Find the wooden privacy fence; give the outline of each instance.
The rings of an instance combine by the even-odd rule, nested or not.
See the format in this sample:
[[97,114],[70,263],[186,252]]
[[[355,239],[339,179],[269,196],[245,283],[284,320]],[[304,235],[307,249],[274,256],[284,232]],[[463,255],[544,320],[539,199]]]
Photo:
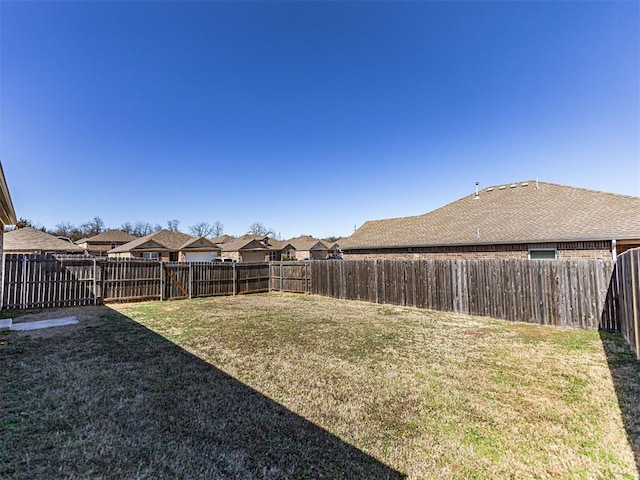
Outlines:
[[2,308],[39,308],[96,304],[113,301],[160,300],[279,291],[314,294],[339,298],[408,306],[543,324],[620,331],[638,353],[640,349],[639,303],[640,299],[640,250],[636,249],[619,256],[617,262],[597,260],[572,261],[484,260],[369,260],[255,263],[170,263],[116,259],[58,259],[40,256],[6,255],[3,275]]
[[618,328],[636,354],[637,358],[640,359],[640,249],[629,250],[618,256],[611,281],[610,298],[610,308],[616,316]]
[[48,256],[5,255],[2,297],[2,308],[11,309],[40,308],[97,304],[112,301],[163,300],[210,296],[265,292],[269,291],[270,268],[268,263],[250,264],[206,263],[182,263],[115,259],[58,259]]
[[325,296],[454,312],[548,325],[569,326],[593,329],[601,327],[603,321],[613,323],[608,317],[603,320],[613,265],[613,261],[549,261],[503,260],[356,260],[313,262],[311,270],[311,293]]
[[310,272],[312,268],[310,262],[275,262],[271,264],[270,283],[270,290],[274,291],[298,293],[311,293],[311,281]]

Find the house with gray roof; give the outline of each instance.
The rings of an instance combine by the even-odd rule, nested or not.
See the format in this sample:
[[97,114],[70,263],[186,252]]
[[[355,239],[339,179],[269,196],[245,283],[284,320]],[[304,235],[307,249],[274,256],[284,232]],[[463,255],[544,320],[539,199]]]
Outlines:
[[536,181],[526,181],[485,188],[424,215],[368,221],[349,237],[340,241],[340,246],[346,259],[376,258],[508,258],[541,259],[586,259],[595,258],[610,259],[628,249],[640,246],[640,197],[623,195]]
[[330,246],[321,240],[310,236],[305,235],[290,239],[286,242],[292,247],[287,253],[289,258],[293,258],[297,260],[321,260],[326,259],[330,252]]
[[240,263],[249,263],[271,261],[278,261],[282,259],[282,254],[283,250],[287,251],[291,248],[288,243],[279,241],[268,237],[256,235],[246,234],[229,242],[221,244],[221,255]]
[[108,251],[117,247],[139,238],[121,230],[113,230],[109,230],[88,238],[81,239],[75,242],[77,245],[86,250],[89,254],[97,256],[106,256],[107,252]]
[[131,241],[108,251],[107,256],[113,258],[142,258],[163,261],[184,262],[210,261],[220,254],[220,248],[210,240],[202,237],[196,238],[184,233],[163,229]]
[[82,255],[86,253],[84,249],[68,240],[62,240],[57,237],[31,227],[24,227],[4,233],[4,253],[9,254],[71,254]]
[[236,237],[226,234],[222,235],[222,236],[214,238],[211,239],[212,242],[219,245],[235,240]]

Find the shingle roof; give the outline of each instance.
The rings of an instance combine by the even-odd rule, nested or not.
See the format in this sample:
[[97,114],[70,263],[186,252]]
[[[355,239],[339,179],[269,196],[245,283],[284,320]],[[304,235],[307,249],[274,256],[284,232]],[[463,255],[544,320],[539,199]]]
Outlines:
[[134,240],[110,250],[109,253],[120,253],[127,252],[138,249],[148,242],[159,245],[170,251],[179,251],[182,246],[189,241],[194,240],[194,237],[180,232],[171,231],[164,229],[152,233]]
[[567,241],[640,239],[640,197],[621,195],[543,182],[530,181],[485,188],[480,191],[478,199],[472,194],[426,214],[417,216],[368,221],[350,237],[340,241],[341,249],[378,247],[467,245],[507,243],[531,243],[557,241]]
[[299,236],[286,241],[297,250],[302,251],[307,251],[315,248],[320,250],[327,249],[325,242],[311,236]]
[[193,238],[189,240],[180,247],[180,251],[188,250],[193,251],[220,251],[220,247],[211,241],[211,240],[204,237],[200,237],[196,238]]
[[84,238],[75,242],[78,243],[88,242],[91,243],[96,243],[125,242],[129,242],[139,237],[137,237],[121,230],[117,230],[109,230],[89,238]]
[[64,240],[61,240],[54,236],[31,227],[25,227],[4,233],[4,243],[3,248],[6,253],[17,252],[65,252],[84,253],[84,249],[74,244]]
[[221,236],[211,239],[212,242],[219,245],[235,240],[235,237],[225,234]]
[[[266,237],[263,235],[258,235],[246,234],[231,241],[220,245],[223,252],[238,251],[244,248],[263,250],[280,250],[285,247],[285,243]],[[268,238],[268,245],[264,246],[263,242],[264,238]]]

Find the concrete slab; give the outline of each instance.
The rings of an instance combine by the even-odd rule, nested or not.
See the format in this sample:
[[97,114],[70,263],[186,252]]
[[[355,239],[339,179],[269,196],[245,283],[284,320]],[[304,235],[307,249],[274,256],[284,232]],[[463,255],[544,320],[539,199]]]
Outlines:
[[11,328],[12,324],[12,319],[0,319],[0,330],[7,330]]
[[73,316],[71,317],[66,317],[55,319],[37,321],[20,323],[15,323],[11,326],[11,330],[16,331],[25,331],[32,330],[55,327],[69,325],[78,323],[77,317]]

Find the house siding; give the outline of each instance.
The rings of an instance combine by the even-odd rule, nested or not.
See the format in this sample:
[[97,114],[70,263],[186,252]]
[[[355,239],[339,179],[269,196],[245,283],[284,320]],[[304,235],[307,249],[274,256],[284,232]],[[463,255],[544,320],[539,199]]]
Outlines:
[[[301,250],[295,252],[295,256],[296,260],[321,260],[327,258],[328,251],[316,250]],[[362,257],[357,257],[360,258]]]
[[603,259],[612,259],[611,241],[593,241],[589,242],[567,242],[526,244],[485,245],[463,246],[419,247],[401,247],[358,249],[343,249],[344,260],[355,259],[479,259],[529,259],[529,248],[556,248],[558,260]]

